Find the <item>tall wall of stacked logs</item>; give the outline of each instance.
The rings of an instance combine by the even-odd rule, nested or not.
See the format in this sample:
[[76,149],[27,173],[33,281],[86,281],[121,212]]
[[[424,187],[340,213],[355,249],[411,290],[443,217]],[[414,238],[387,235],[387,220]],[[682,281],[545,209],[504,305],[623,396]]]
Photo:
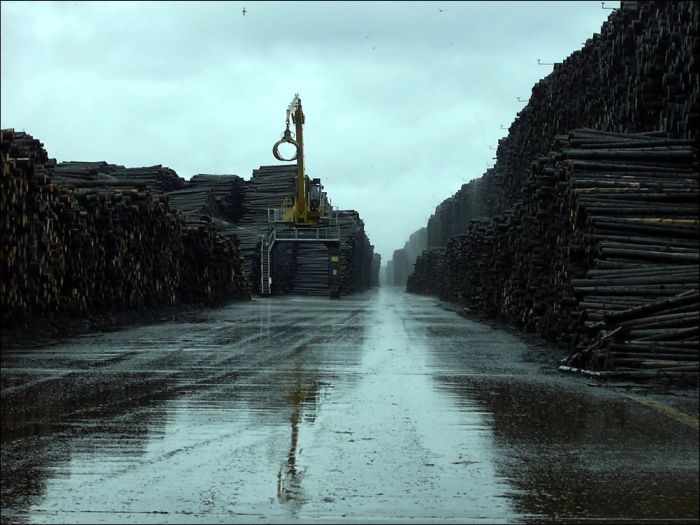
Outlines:
[[604,369],[597,374],[635,377],[697,375],[699,346],[698,287],[698,181],[697,136],[700,84],[697,56],[700,6],[697,2],[622,2],[597,34],[534,87],[530,101],[511,125],[508,136],[499,142],[496,165],[438,206],[427,226],[427,249],[418,257],[406,284],[409,291],[433,294],[462,304],[469,310],[500,318],[522,329],[536,331],[571,351],[566,366]]
[[[50,315],[78,316],[82,314],[187,303],[249,298],[259,285],[260,238],[267,230],[267,207],[276,207],[294,192],[295,165],[263,166],[247,182],[235,175],[196,175],[187,182],[170,169],[160,166],[130,168],[105,162],[57,162],[49,157],[41,142],[25,132],[4,129],[1,136],[2,175],[0,179],[1,233],[3,246],[0,309],[2,327],[8,328]],[[364,231],[364,225],[357,212],[349,210],[341,213],[341,293],[348,294],[377,284],[379,262]],[[287,280],[297,285],[277,292],[309,293],[314,275],[309,266],[327,264],[327,259],[307,261],[295,253],[293,258],[278,257],[275,279],[278,283]]]
[[[61,166],[49,158],[41,142],[27,133],[2,129],[2,177],[0,181],[0,202],[2,210],[3,269],[0,284],[0,309],[3,327],[11,327],[20,322],[54,313],[78,315],[88,312],[190,302],[207,302],[219,299],[246,297],[248,293],[237,239],[220,235],[209,223],[188,221],[182,212],[172,207],[165,195],[151,188],[179,182],[172,170],[157,167],[131,171],[104,163],[71,163]],[[107,175],[111,170],[121,172],[122,178]]]

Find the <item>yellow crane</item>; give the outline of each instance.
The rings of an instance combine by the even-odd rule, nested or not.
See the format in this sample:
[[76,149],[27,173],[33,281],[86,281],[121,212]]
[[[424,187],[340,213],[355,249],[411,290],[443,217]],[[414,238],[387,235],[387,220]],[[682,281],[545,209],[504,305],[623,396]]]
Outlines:
[[[268,209],[268,218],[270,226],[267,234],[263,236],[261,251],[261,295],[271,295],[272,271],[271,257],[272,248],[276,241],[290,242],[321,243],[326,246],[328,254],[328,282],[330,297],[340,297],[340,229],[337,212],[333,211],[319,178],[309,179],[305,173],[304,161],[303,128],[305,118],[298,92],[288,106],[286,113],[286,127],[281,139],[274,144],[272,151],[275,158],[281,161],[297,161],[295,177],[295,198],[284,198],[281,209]],[[294,155],[286,160],[279,152],[279,146],[288,143],[295,147]],[[295,127],[295,134],[290,131],[290,119]]]
[[[295,184],[295,197],[293,202],[286,198],[282,207],[282,220],[299,224],[317,225],[329,205],[319,178],[311,179],[305,175],[304,161],[303,128],[305,119],[299,94],[295,94],[286,111],[286,128],[280,140],[273,145],[273,153],[274,157],[281,161],[297,161]],[[294,157],[287,159],[283,158],[279,151],[279,146],[285,143],[292,144],[295,148]],[[290,130],[290,118],[295,127],[294,136]]]

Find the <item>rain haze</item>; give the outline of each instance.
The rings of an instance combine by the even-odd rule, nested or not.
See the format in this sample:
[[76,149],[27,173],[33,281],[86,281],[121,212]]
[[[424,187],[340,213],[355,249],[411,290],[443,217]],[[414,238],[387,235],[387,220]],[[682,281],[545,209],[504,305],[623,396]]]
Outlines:
[[386,262],[414,231],[424,226],[437,205],[492,164],[497,142],[529,98],[533,84],[552,71],[551,63],[562,61],[592,36],[619,2],[167,2],[2,2],[1,125],[26,131],[44,143],[50,157],[59,160],[105,161],[130,167],[163,164],[187,179],[198,173],[250,175],[260,165],[277,164],[270,150],[284,130],[286,107],[298,92],[306,115],[304,142],[307,175],[321,179],[335,207],[359,210],[370,240]]

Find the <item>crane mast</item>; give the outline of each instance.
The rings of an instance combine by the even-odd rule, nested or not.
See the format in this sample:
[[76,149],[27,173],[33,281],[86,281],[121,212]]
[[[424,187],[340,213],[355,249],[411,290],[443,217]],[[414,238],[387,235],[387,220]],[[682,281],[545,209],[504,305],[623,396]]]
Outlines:
[[297,148],[296,188],[295,209],[294,213],[296,218],[296,222],[307,222],[308,218],[308,207],[306,195],[306,180],[304,169],[303,129],[305,118],[299,96],[296,94],[289,106],[287,110],[287,123],[291,112],[292,121],[295,125]]
[[[295,193],[294,203],[284,202],[282,209],[283,220],[297,224],[306,224],[317,225],[327,206],[326,199],[319,179],[310,180],[305,174],[303,136],[303,127],[305,119],[299,94],[295,94],[286,111],[286,128],[281,139],[273,147],[273,154],[278,160],[285,161],[296,160]],[[278,150],[279,146],[284,143],[289,143],[296,147],[293,158],[286,159],[281,156]],[[293,137],[290,129],[290,119],[294,125],[295,132]]]

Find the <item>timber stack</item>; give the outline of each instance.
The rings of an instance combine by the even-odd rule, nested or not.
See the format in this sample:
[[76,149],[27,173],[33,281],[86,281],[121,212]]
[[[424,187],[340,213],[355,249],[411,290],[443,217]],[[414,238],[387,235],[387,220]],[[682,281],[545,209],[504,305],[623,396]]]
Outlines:
[[[495,166],[462,186],[455,194],[438,205],[428,221],[427,248],[446,246],[450,237],[465,233],[470,219],[504,213],[514,206],[531,163],[548,152],[555,137],[575,128],[589,128],[615,132],[641,132],[661,130],[674,137],[696,140],[700,109],[700,74],[695,56],[700,32],[700,3],[691,1],[658,2],[622,0],[620,9],[613,10],[599,32],[587,40],[584,46],[553,67],[553,71],[533,86],[530,99],[509,126],[507,136],[498,141]],[[393,265],[397,273],[413,270],[410,265],[406,271],[404,260]]]
[[148,167],[132,168],[126,168],[120,165],[110,164],[104,161],[94,162],[72,161],[58,163],[54,168],[52,175],[54,180],[64,185],[79,187],[89,187],[91,183],[100,182],[103,187],[112,186],[123,186],[146,187],[152,191],[161,193],[185,187],[185,181],[174,170],[160,165]]
[[[329,252],[327,247],[322,244],[298,242],[300,243],[281,243],[294,251],[295,255],[294,260],[296,264],[294,273],[285,276],[290,282],[290,293],[300,295],[330,296],[329,279]],[[273,284],[275,281],[275,276],[273,276]]]
[[441,247],[424,250],[421,255],[418,255],[415,262],[415,270],[408,278],[406,283],[407,291],[414,293],[434,294],[440,296],[444,296],[445,285],[444,280],[444,267],[446,260],[445,254],[446,249]]
[[403,286],[407,285],[407,279],[413,267],[417,257],[428,247],[427,242],[428,229],[424,227],[412,233],[409,237],[401,251],[395,251],[394,255],[387,265],[386,270],[385,279],[388,285]]
[[340,260],[341,278],[340,289],[342,295],[351,294],[369,288],[372,280],[372,272],[373,248],[365,232],[364,223],[356,210],[339,210],[338,219],[340,230]]
[[621,0],[620,9],[613,10],[599,32],[587,40],[584,46],[553,67],[553,71],[533,86],[530,99],[511,124],[508,135],[498,142],[495,167],[483,174],[479,192],[483,197],[477,205],[476,216],[491,216],[511,208],[519,197],[519,191],[530,163],[548,151],[555,136],[576,128],[589,128],[615,132],[635,133],[660,130],[674,137],[691,139],[696,137],[700,110],[700,77],[696,56],[700,24],[700,3],[691,1],[658,2]]
[[[286,199],[291,199],[295,193],[295,185],[296,164],[263,166],[254,170],[250,179],[244,184],[241,202],[240,219],[234,223],[218,223],[224,231],[235,233],[240,240],[246,272],[250,277],[251,292],[260,292],[260,266],[262,242],[262,237],[268,233],[270,226],[268,219],[268,209],[280,208]],[[279,265],[279,258],[274,258],[280,248],[276,246],[272,261],[275,265],[272,275],[275,291],[283,290],[275,284],[280,277],[274,271]],[[296,264],[288,260],[284,267],[290,270],[296,269]],[[289,290],[289,283],[283,284],[284,290]]]
[[[221,175],[199,174],[190,178],[187,184],[188,188],[203,190],[207,191],[207,206],[208,215],[214,216],[230,222],[235,223],[241,219],[245,209],[245,189],[246,183],[242,178],[236,175]],[[174,191],[170,195],[172,200]]]
[[[671,349],[691,346],[695,353],[689,366],[697,366],[697,337],[685,323],[697,323],[697,315],[679,320],[634,318],[635,330],[614,326],[612,313],[640,308],[697,289],[698,250],[696,141],[700,106],[700,75],[695,57],[700,33],[700,5],[696,2],[636,2],[623,0],[598,33],[533,87],[531,98],[509,127],[507,137],[499,140],[495,166],[438,206],[428,222],[428,248],[445,247],[442,278],[437,280],[425,266],[439,266],[430,257],[419,259],[410,286],[425,292],[428,280],[440,281],[439,296],[463,303],[469,310],[499,317],[526,330],[533,330],[571,350],[571,361],[580,364],[584,355],[590,362],[623,368],[658,366],[633,354],[626,359],[615,353],[658,346],[667,329]],[[659,311],[655,317],[685,315],[684,311]],[[632,343],[648,336],[656,343]],[[480,251],[492,254],[488,265]],[[610,350],[609,359],[600,359],[601,352]],[[674,355],[661,348],[658,355]]]
[[[149,184],[173,187],[172,170],[156,167],[131,171],[105,163],[69,163],[59,168],[55,160],[49,159],[42,143],[25,133],[5,128],[2,132],[2,174],[0,199],[3,214],[2,231],[7,256],[3,258],[3,278],[0,293],[3,326],[10,327],[38,316],[60,314],[74,315],[125,308],[174,304],[180,302],[247,297],[237,243],[209,229],[187,225],[181,212],[171,208],[165,195],[149,190]],[[208,260],[197,259],[204,253],[208,254]]]
[[592,373],[597,376],[617,378],[621,377],[643,379],[661,377],[685,377],[690,374],[698,374],[698,331],[699,297],[697,289],[686,291],[669,298],[664,298],[637,306],[604,314],[601,322],[592,327],[597,333],[588,346],[576,349],[564,360],[560,370],[565,371],[577,371],[584,367],[603,370]]
[[[523,195],[509,213],[471,220],[466,233],[449,239],[442,259],[419,258],[411,281],[413,290],[427,292],[429,276],[444,276],[445,281],[437,288],[441,298],[462,303],[467,309],[497,317],[524,330],[536,331],[572,350],[571,361],[581,365],[581,356],[591,356],[592,362],[628,368],[640,363],[649,369],[653,361],[620,357],[623,348],[681,348],[694,351],[694,362],[686,356],[681,365],[661,359],[656,362],[659,368],[682,366],[685,372],[697,364],[699,345],[697,303],[681,303],[682,310],[665,311],[660,316],[627,318],[630,309],[640,309],[646,316],[648,305],[684,294],[698,298],[698,198],[698,166],[695,142],[687,139],[670,139],[660,132],[626,134],[580,129],[557,137],[552,152],[534,161],[519,194]],[[628,327],[633,318],[633,330],[619,330],[612,341],[615,359],[600,359],[600,338],[609,332],[621,311]]]
[[379,279],[381,264],[381,254],[374,253],[372,257],[372,261],[370,266],[369,287],[376,287],[380,286]]

